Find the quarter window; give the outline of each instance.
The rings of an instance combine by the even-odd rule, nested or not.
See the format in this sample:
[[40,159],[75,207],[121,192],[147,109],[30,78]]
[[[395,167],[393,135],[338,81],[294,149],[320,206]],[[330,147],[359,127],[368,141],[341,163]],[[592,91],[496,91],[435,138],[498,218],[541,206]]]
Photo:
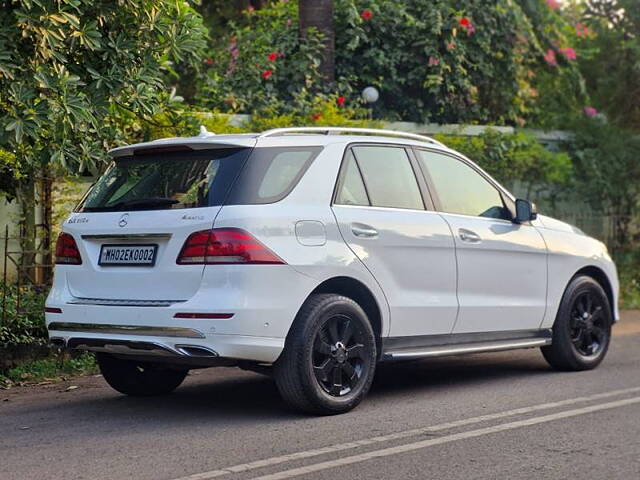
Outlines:
[[369,201],[372,206],[423,210],[424,206],[416,178],[407,153],[403,148],[380,146],[356,146],[352,150],[360,172]]
[[344,172],[336,199],[336,203],[346,205],[359,205],[368,206],[370,205],[364,184],[357,164],[350,149],[345,157]]
[[508,210],[504,205],[501,195],[497,189],[473,168],[461,161],[446,155],[424,150],[418,150],[418,159],[424,169],[430,176],[440,203],[440,210],[449,213],[511,220],[511,216]]

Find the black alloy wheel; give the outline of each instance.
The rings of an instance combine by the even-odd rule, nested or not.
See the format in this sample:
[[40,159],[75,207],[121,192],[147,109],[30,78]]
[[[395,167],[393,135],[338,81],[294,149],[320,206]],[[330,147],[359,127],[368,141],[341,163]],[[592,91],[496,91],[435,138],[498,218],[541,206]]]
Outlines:
[[330,415],[347,412],[359,404],[370,389],[374,377],[377,360],[377,346],[376,337],[368,316],[359,304],[352,299],[338,294],[323,293],[311,295],[302,306],[286,338],[284,350],[274,366],[274,378],[284,400],[295,409],[313,414]]
[[588,291],[581,294],[575,299],[572,310],[569,324],[571,341],[579,354],[588,357],[597,356],[608,343],[610,333],[607,325],[608,321],[603,313],[607,306],[602,304],[601,299],[592,292]]
[[336,314],[327,319],[318,331],[314,340],[314,350],[312,360],[314,374],[316,379],[323,390],[332,396],[339,397],[346,395],[358,387],[363,380],[366,369],[370,367],[367,363],[367,359],[372,355],[367,351],[362,326],[358,324],[359,320],[344,314]]
[[541,348],[544,357],[552,367],[561,370],[577,371],[592,369],[599,365],[604,358],[608,350],[611,338],[611,328],[613,321],[613,314],[608,297],[602,286],[594,278],[584,275],[578,275],[570,281],[565,291],[560,304],[552,331],[552,344]]

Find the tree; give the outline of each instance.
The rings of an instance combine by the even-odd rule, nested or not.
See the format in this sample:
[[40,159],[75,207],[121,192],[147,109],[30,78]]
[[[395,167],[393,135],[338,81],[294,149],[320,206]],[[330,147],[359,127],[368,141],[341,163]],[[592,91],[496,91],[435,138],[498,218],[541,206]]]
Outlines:
[[595,105],[604,111],[612,122],[623,127],[640,130],[640,3],[636,0],[587,0],[581,10],[583,27],[582,44],[593,54],[579,63]]
[[611,216],[614,242],[613,247],[617,250],[624,250],[635,245],[631,228],[638,219],[637,213],[640,203],[640,138],[637,133],[622,129],[607,122],[602,118],[585,118],[572,127],[576,133],[570,145],[579,194],[595,211],[605,215]]
[[22,175],[17,185],[17,193],[22,205],[26,237],[23,251],[34,251],[35,239],[34,202],[37,177],[49,179],[56,170],[75,172],[98,169],[105,158],[105,150],[124,141],[126,133],[126,122],[132,118],[150,119],[156,112],[172,108],[178,99],[167,90],[163,81],[177,63],[200,65],[206,36],[201,18],[188,3],[168,0],[0,0],[0,147],[14,155],[22,170]]
[[308,35],[309,29],[315,29],[322,34],[324,48],[322,52],[322,58],[319,70],[320,72],[328,82],[333,83],[335,79],[335,37],[333,13],[333,0],[299,0],[298,6],[299,26],[301,38],[303,39]]

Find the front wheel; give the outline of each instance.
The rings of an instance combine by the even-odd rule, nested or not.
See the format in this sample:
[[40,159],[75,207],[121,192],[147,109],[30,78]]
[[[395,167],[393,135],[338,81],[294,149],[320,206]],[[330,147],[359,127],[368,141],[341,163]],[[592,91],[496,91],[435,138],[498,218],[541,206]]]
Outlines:
[[275,377],[278,388],[284,400],[296,409],[310,413],[327,415],[343,413],[357,406],[371,387],[377,359],[375,335],[366,314],[358,304],[349,298],[334,294],[317,294],[310,297],[301,308],[287,337],[284,351],[275,366]]
[[154,363],[120,359],[104,353],[98,353],[96,357],[101,372],[105,380],[112,388],[121,393],[132,396],[151,396],[167,394],[173,391],[182,383],[188,372],[184,369],[173,369],[167,366]]
[[608,299],[600,284],[590,277],[586,276],[577,276],[572,279],[563,296],[553,329],[552,344],[541,348],[544,357],[550,365],[557,369],[578,371],[592,369],[599,365],[607,353],[611,337],[612,315]]

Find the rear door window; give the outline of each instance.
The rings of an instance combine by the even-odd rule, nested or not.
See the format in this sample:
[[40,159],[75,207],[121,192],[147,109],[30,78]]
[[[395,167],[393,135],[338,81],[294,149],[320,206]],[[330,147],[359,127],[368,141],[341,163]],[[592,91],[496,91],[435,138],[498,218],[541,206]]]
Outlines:
[[352,150],[363,179],[365,188],[372,206],[423,210],[425,209],[416,177],[405,149],[401,147],[385,146],[354,146]]

